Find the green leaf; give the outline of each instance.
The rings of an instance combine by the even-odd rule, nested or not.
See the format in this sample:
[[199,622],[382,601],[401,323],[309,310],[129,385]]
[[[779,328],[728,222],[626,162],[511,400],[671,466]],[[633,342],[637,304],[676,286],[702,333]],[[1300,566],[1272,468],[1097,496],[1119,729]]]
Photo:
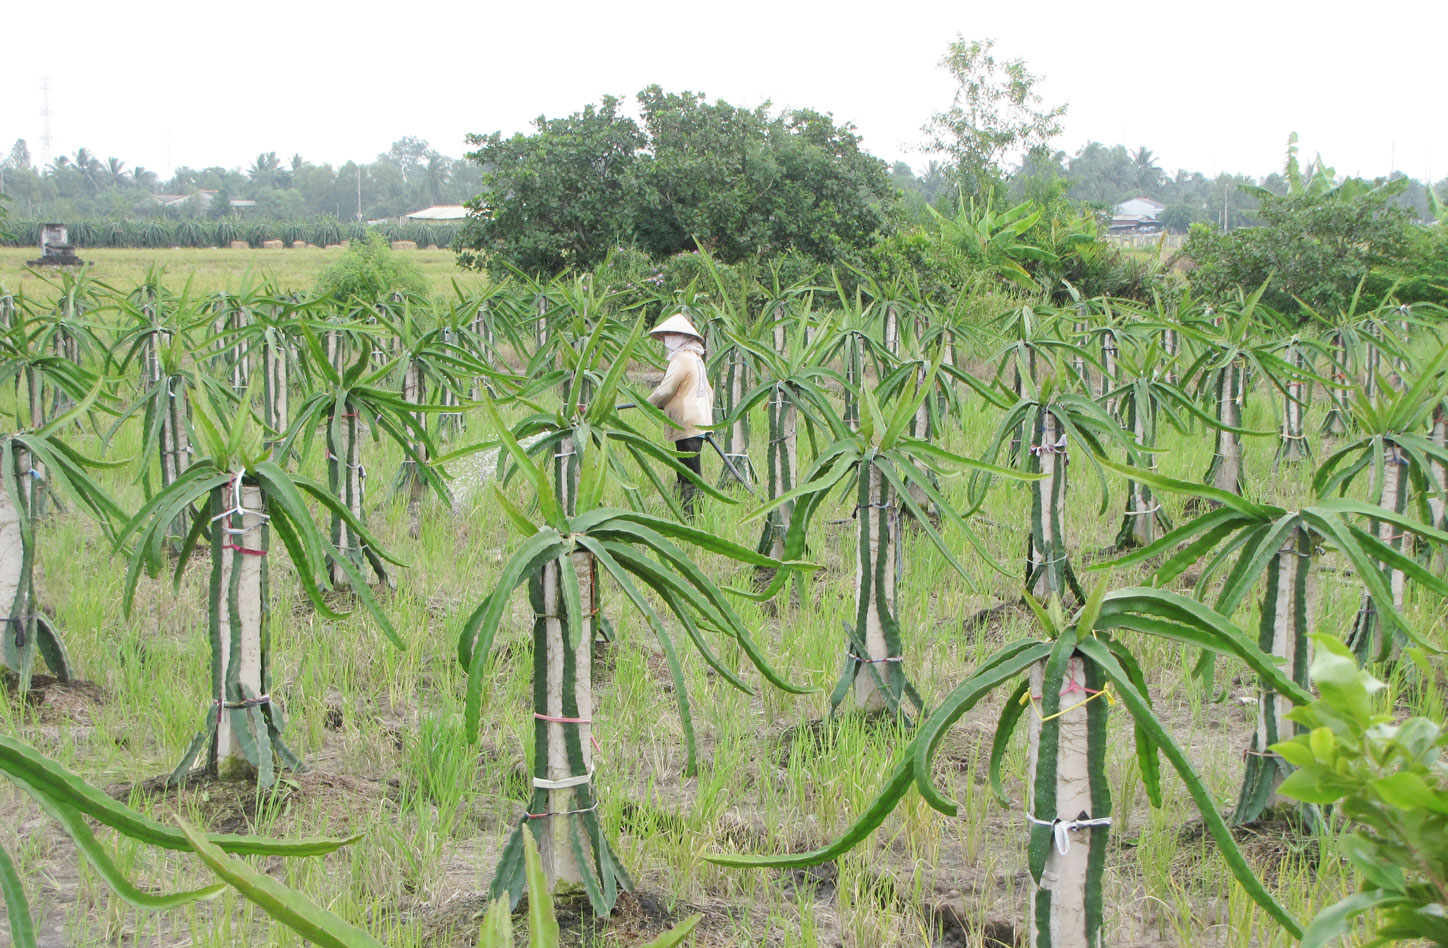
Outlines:
[[542,870],[540,855],[532,833],[523,831],[525,875],[528,895],[529,941],[530,948],[558,948],[560,933],[554,909],[548,881]]
[[478,948],[514,948],[512,916],[509,910],[510,896],[505,892],[503,897],[493,899],[490,903],[483,921],[478,941]]
[[77,849],[106,884],[124,901],[136,908],[147,911],[164,911],[196,901],[214,898],[226,888],[220,884],[170,895],[154,895],[135,886],[116,866],[100,845],[84,820],[76,811],[40,792],[19,778],[11,775],[12,780],[35,799],[46,813],[59,824],[71,838]]
[[3,895],[10,928],[11,938],[14,948],[38,948],[35,934],[34,923],[19,875],[6,850],[0,845],[0,891]]
[[1316,916],[1303,934],[1299,948],[1324,948],[1347,933],[1349,924],[1356,917],[1378,908],[1399,902],[1401,898],[1397,893],[1384,890],[1373,890],[1353,894],[1325,909]]
[[695,914],[687,918],[678,925],[662,934],[657,938],[639,948],[675,948],[683,942],[694,930],[703,918],[703,914]]
[[177,823],[189,844],[203,862],[244,897],[258,906],[271,917],[322,948],[385,948],[382,944],[366,932],[319,905],[303,894],[295,891],[250,866],[241,859],[227,855],[178,816]]
[[948,815],[955,815],[958,807],[935,787],[931,767],[934,754],[947,729],[990,691],[1021,674],[1051,653],[1050,644],[1024,640],[1001,650],[958,685],[923,722],[916,740],[912,744],[915,748],[912,770],[917,788],[932,807]]
[[[147,818],[121,804],[61,765],[9,736],[0,735],[0,772],[17,776],[27,785],[51,799],[64,804],[138,841],[168,849],[189,851],[191,847],[185,836],[178,830]],[[310,838],[282,840],[259,837],[216,834],[206,837],[224,851],[243,854],[295,856],[319,855],[331,852],[360,838],[356,836],[343,839]]]
[[1428,785],[1421,775],[1410,771],[1399,771],[1387,776],[1369,781],[1368,786],[1385,802],[1399,809],[1408,810],[1420,808],[1440,813],[1448,813],[1448,800]]
[[1279,792],[1284,795],[1311,804],[1324,805],[1334,803],[1355,790],[1358,786],[1357,781],[1337,775],[1321,767],[1309,767],[1294,771],[1279,785]]

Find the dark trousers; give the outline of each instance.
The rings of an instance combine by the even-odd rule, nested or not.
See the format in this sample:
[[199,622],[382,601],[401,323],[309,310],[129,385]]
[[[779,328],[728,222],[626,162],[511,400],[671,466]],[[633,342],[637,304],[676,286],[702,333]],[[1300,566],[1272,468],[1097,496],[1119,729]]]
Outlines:
[[[680,459],[683,465],[696,475],[702,476],[702,463],[700,454],[704,441],[703,437],[682,438],[674,442],[674,448],[683,455]],[[680,473],[677,480],[677,488],[685,514],[691,518],[694,516],[698,489],[697,485]]]

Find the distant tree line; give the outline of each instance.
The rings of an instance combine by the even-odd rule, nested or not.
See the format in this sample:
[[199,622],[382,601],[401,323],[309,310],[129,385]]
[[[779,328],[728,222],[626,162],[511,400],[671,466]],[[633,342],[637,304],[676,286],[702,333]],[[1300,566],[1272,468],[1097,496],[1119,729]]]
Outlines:
[[[390,220],[375,226],[360,222],[340,222],[331,217],[281,221],[262,218],[245,219],[230,216],[213,219],[201,218],[83,219],[67,222],[69,240],[80,248],[228,248],[239,242],[258,249],[275,240],[287,247],[306,245],[321,247],[366,239],[372,233],[388,241],[412,241],[420,247],[450,247],[459,229],[456,224],[433,222],[398,222]],[[44,218],[0,220],[0,246],[37,247]]]
[[[342,222],[395,217],[436,204],[459,204],[479,192],[480,173],[474,164],[442,155],[419,138],[403,137],[372,162],[349,161],[338,167],[310,162],[298,153],[283,161],[275,151],[261,153],[245,168],[177,168],[171,178],[162,180],[156,171],[110,157],[105,159],[86,148],[58,157],[47,167],[36,168],[25,139],[17,140],[0,165],[0,191],[11,197],[11,212],[17,217],[75,221],[91,219],[214,219],[236,215],[231,200],[256,201],[244,214],[277,221],[329,217]],[[156,195],[180,197],[185,200],[163,204]]]

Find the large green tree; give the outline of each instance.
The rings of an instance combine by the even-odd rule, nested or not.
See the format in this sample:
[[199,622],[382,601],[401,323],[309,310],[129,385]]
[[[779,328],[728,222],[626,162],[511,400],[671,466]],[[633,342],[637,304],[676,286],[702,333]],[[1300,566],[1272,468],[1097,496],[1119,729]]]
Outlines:
[[[1300,302],[1320,311],[1346,308],[1361,280],[1381,274],[1406,257],[1410,212],[1393,204],[1392,199],[1403,187],[1402,181],[1377,184],[1351,179],[1338,184],[1295,186],[1284,196],[1262,188],[1250,188],[1248,196],[1256,199],[1260,226],[1223,233],[1202,225],[1194,225],[1184,252],[1199,265],[1191,275],[1192,285],[1208,298],[1227,299],[1240,287],[1260,286],[1271,279],[1262,302],[1282,312],[1296,312]],[[1326,180],[1320,173],[1313,182]]]
[[750,110],[692,92],[669,93],[654,85],[637,94],[643,125],[622,114],[619,99],[609,97],[563,119],[538,118],[533,134],[469,136],[476,149],[467,156],[483,169],[483,191],[470,203],[477,213],[464,230],[460,242],[464,264],[515,268],[535,274],[595,265],[617,246],[632,243],[658,259],[704,247],[729,264],[759,252],[797,251],[820,262],[835,262],[868,245],[887,223],[893,198],[885,164],[862,150],[852,127],[805,108],[771,116],[767,104]]
[[570,266],[588,266],[602,259],[605,252],[631,236],[630,215],[637,199],[637,159],[648,140],[636,122],[620,112],[621,99],[606,95],[598,105],[589,104],[581,111],[562,118],[538,117],[533,134],[468,135],[468,142],[476,148],[466,156],[484,169],[482,190],[468,205],[476,212],[460,234],[461,260],[465,265],[505,262],[529,273],[558,272]]
[[949,72],[957,85],[951,108],[934,115],[924,129],[929,147],[950,156],[967,195],[992,191],[1001,180],[1008,160],[1017,159],[1044,145],[1061,132],[1060,120],[1066,113],[1067,105],[1047,106],[1036,88],[1040,78],[1031,73],[1022,59],[997,60],[993,52],[994,39],[968,41],[958,34],[939,64]]

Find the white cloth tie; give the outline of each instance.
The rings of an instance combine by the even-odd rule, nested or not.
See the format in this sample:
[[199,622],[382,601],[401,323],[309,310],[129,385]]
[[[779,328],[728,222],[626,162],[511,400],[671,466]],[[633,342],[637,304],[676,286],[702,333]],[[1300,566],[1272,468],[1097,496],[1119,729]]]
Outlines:
[[1039,819],[1027,812],[1027,819],[1034,824],[1052,828],[1057,852],[1063,856],[1068,853],[1070,846],[1069,833],[1074,830],[1085,829],[1100,826],[1110,826],[1112,821],[1110,817],[1105,817],[1090,819],[1063,820],[1059,818],[1049,821]]

